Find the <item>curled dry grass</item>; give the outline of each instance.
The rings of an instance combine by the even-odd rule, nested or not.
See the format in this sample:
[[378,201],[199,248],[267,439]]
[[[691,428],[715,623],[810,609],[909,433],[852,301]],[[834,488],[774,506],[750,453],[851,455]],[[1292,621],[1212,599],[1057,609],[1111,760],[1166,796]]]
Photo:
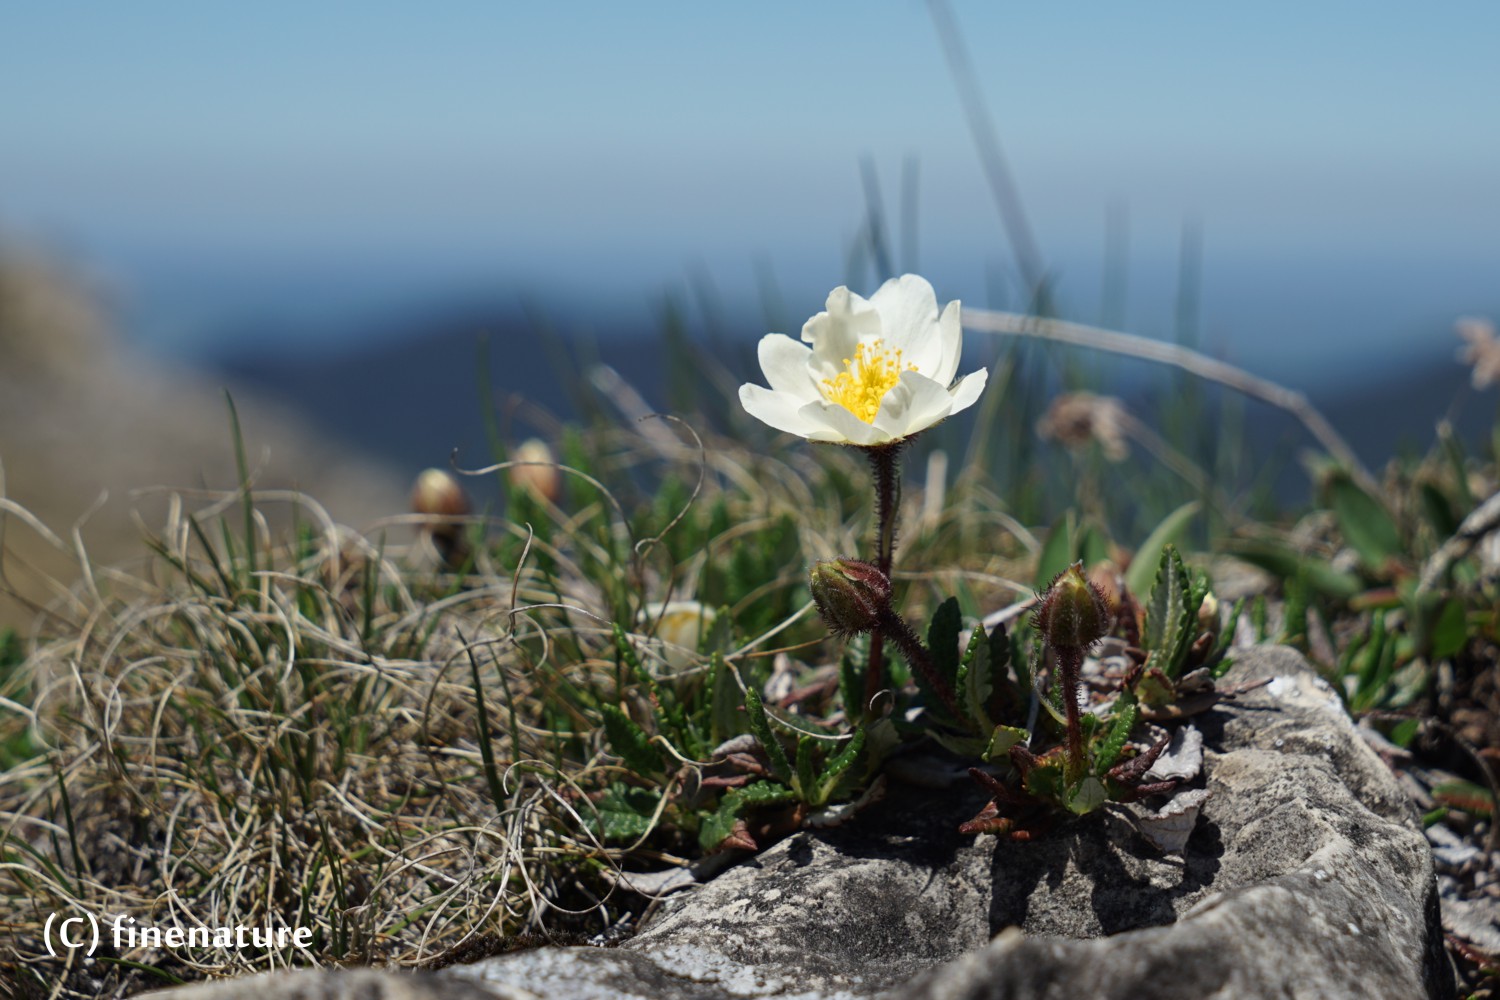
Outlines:
[[[0,974],[38,996],[122,996],[149,986],[297,964],[431,962],[485,940],[548,929],[597,932],[618,923],[636,902],[611,894],[603,875],[628,853],[598,840],[588,794],[622,769],[601,751],[593,703],[621,696],[610,623],[638,624],[644,602],[693,595],[714,563],[778,518],[795,518],[794,557],[737,600],[741,608],[778,593],[786,608],[803,602],[804,552],[855,541],[859,522],[812,499],[855,492],[862,477],[853,462],[791,453],[799,469],[717,443],[704,449],[679,428],[664,436],[659,423],[648,436],[635,429],[590,438],[591,471],[561,506],[528,496],[532,525],[468,517],[475,561],[458,574],[439,568],[412,515],[357,533],[334,524],[309,497],[286,493],[174,494],[164,528],[148,538],[155,556],[146,570],[128,573],[91,568],[81,546],[49,539],[79,555],[83,580],[51,609],[61,620],[0,683]],[[283,949],[103,947],[94,959],[48,956],[42,932],[48,915],[83,912],[160,928],[277,927],[313,929],[312,946]],[[644,467],[689,483],[687,502],[651,521]],[[743,670],[804,606],[744,641],[734,660]],[[47,531],[37,520],[9,503],[9,530]],[[724,526],[712,536],[696,513],[717,506]],[[648,655],[661,650],[643,622],[635,636]],[[291,529],[271,527],[274,511],[291,511]],[[618,498],[598,480],[624,479]],[[672,546],[671,532],[700,535]]]

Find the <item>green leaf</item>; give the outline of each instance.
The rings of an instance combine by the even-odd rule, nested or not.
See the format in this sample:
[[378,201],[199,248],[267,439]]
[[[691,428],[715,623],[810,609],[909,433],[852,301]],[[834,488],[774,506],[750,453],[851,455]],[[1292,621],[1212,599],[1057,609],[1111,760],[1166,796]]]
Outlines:
[[1011,747],[1030,739],[1030,733],[1023,728],[1000,725],[995,728],[988,744],[983,754],[985,760],[994,761],[1008,758],[1008,752]]
[[1261,568],[1284,580],[1303,580],[1319,593],[1344,602],[1360,593],[1365,588],[1359,578],[1351,573],[1335,570],[1326,560],[1299,553],[1276,541],[1263,538],[1229,539],[1224,546],[1230,554]]
[[1449,538],[1458,531],[1460,520],[1454,513],[1453,508],[1446,495],[1430,482],[1423,482],[1418,489],[1424,516],[1428,523],[1432,527],[1437,538],[1444,539]]
[[1448,599],[1443,605],[1432,627],[1431,639],[1432,645],[1432,659],[1439,660],[1454,656],[1464,648],[1468,641],[1467,619],[1463,604],[1455,599]]
[[941,677],[952,685],[957,677],[960,658],[958,645],[962,622],[957,598],[949,597],[934,612],[928,627],[927,644],[934,666]]
[[829,759],[821,776],[821,780],[825,783],[836,780],[849,769],[865,746],[866,738],[866,731],[862,728],[855,731],[854,735],[848,740],[840,751]]
[[992,726],[985,707],[993,691],[993,673],[989,662],[992,648],[981,624],[975,627],[958,670],[956,685],[960,706],[967,718],[981,733]]
[[1139,546],[1124,575],[1127,589],[1137,597],[1146,593],[1153,579],[1153,575],[1160,564],[1164,550],[1168,545],[1177,543],[1200,508],[1199,501],[1191,501],[1181,506],[1166,516]]
[[650,738],[644,730],[615,705],[606,703],[600,706],[606,738],[611,752],[622,758],[625,764],[637,775],[646,776],[664,773],[662,758],[657,748],[650,743]]
[[1150,654],[1147,667],[1156,667],[1168,676],[1174,676],[1182,664],[1197,630],[1196,608],[1189,609],[1190,580],[1175,546],[1168,544],[1163,548],[1161,560],[1148,603],[1146,630],[1143,641]]
[[1136,722],[1138,715],[1138,709],[1133,696],[1128,690],[1122,692],[1115,706],[1111,728],[1104,740],[1100,743],[1095,756],[1095,774],[1102,777],[1115,765],[1128,739],[1129,734]]
[[658,790],[624,785],[615,781],[607,787],[595,805],[598,812],[597,831],[603,839],[616,842],[637,840],[648,831],[660,802],[660,794]]
[[993,627],[987,636],[989,676],[988,685],[989,690],[984,721],[996,718],[1004,718],[1009,710],[1017,706],[1016,687],[1009,680],[1009,667],[1013,650],[1005,625],[1001,623]]
[[1396,524],[1381,502],[1367,493],[1345,474],[1337,474],[1329,484],[1331,505],[1343,536],[1367,568],[1374,572],[1383,573],[1389,561],[1400,556],[1402,552],[1400,532]]
[[715,812],[705,817],[699,827],[699,843],[704,851],[713,851],[733,832],[735,824],[744,805],[742,798],[730,792],[722,798]]
[[801,736],[797,742],[796,755],[796,772],[794,788],[804,801],[811,801],[815,798],[817,790],[817,770],[814,756],[815,740],[808,736]]
[[863,643],[850,642],[846,647],[840,661],[840,692],[846,718],[852,722],[862,719],[867,709],[864,698],[865,680],[865,657],[867,653],[867,646]]
[[740,789],[732,789],[723,796],[716,811],[705,818],[699,828],[699,841],[704,850],[710,851],[718,847],[733,831],[736,821],[746,809],[795,801],[796,794],[784,786],[772,782],[760,781]]
[[1034,580],[1034,588],[1039,592],[1045,590],[1055,577],[1067,569],[1074,561],[1076,525],[1074,513],[1069,509],[1052,527],[1039,555],[1037,568]]
[[1084,525],[1078,537],[1077,546],[1077,561],[1082,561],[1087,569],[1109,558],[1110,552],[1109,537],[1091,522]]
[[758,781],[741,789],[732,790],[729,794],[739,797],[746,805],[757,806],[790,802],[797,800],[795,793],[787,787],[768,781]]
[[741,695],[734,668],[724,660],[722,653],[716,651],[711,654],[708,685],[710,692],[710,741],[716,746],[743,731],[739,706]]
[[772,774],[779,780],[785,783],[791,783],[793,773],[791,764],[781,744],[772,733],[769,723],[767,713],[759,694],[752,685],[745,691],[745,704],[751,731],[762,745],[768,756]]
[[1094,776],[1086,776],[1068,791],[1066,806],[1072,812],[1078,815],[1084,815],[1097,809],[1108,800],[1107,792],[1101,780]]
[[1412,718],[1403,720],[1394,726],[1390,734],[1391,741],[1400,747],[1407,748],[1420,730],[1421,724],[1421,719]]
[[817,781],[817,801],[813,804],[822,805],[832,798],[840,783],[840,779],[848,772],[865,746],[866,738],[864,730],[860,729],[855,732],[853,736],[838,753],[830,757]]

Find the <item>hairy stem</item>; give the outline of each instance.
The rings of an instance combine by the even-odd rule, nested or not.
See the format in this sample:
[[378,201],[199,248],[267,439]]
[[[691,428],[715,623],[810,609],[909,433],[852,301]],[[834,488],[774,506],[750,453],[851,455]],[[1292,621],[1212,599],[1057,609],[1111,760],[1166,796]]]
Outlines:
[[953,719],[962,719],[952,690],[944,679],[938,674],[929,652],[905,620],[889,608],[881,610],[879,623],[871,638],[887,636],[908,662],[928,683]]
[[[900,452],[905,441],[896,441],[864,449],[870,462],[876,503],[876,545],[875,564],[880,571],[890,577],[900,501]],[[878,630],[871,635],[867,665],[865,699],[866,707],[885,685],[885,675],[883,659],[883,634]]]
[[1053,646],[1059,664],[1066,723],[1066,736],[1067,756],[1065,764],[1065,780],[1070,786],[1082,778],[1087,770],[1087,762],[1084,754],[1079,701],[1081,682],[1081,668],[1084,655],[1084,648],[1075,646]]

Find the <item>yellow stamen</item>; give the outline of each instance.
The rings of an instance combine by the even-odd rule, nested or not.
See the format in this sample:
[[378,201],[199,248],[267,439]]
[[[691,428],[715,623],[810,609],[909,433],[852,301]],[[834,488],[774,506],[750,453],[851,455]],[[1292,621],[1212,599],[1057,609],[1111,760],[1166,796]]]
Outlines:
[[826,400],[843,406],[862,421],[873,424],[884,395],[897,384],[902,370],[916,370],[913,364],[902,365],[902,351],[883,348],[881,340],[877,339],[872,342],[860,344],[853,359],[843,359],[844,371],[833,378],[822,380],[822,390]]

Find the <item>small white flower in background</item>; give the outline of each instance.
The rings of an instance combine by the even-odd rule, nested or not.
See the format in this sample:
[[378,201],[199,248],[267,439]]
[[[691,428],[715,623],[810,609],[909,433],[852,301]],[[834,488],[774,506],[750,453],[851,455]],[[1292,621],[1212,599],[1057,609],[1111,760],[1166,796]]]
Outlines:
[[1500,381],[1500,342],[1497,338],[1494,324],[1486,319],[1474,317],[1463,317],[1456,321],[1456,332],[1468,343],[1459,351],[1459,360],[1472,367],[1471,380],[1475,390],[1482,390]]
[[1122,402],[1118,398],[1080,391],[1061,394],[1052,401],[1035,429],[1042,438],[1056,441],[1073,450],[1085,449],[1092,441],[1098,443],[1104,456],[1111,462],[1120,462],[1128,457],[1129,451],[1125,428],[1129,418]]
[[988,371],[977,370],[954,384],[962,342],[959,301],[949,302],[940,315],[934,290],[924,278],[909,274],[885,282],[868,301],[840,286],[828,296],[826,310],[806,321],[799,343],[782,334],[769,334],[759,343],[759,361],[770,388],[748,383],[740,388],[740,399],[747,412],[773,427],[814,441],[865,446],[885,445],[909,437],[974,404],[984,388]]
[[696,655],[703,633],[713,625],[716,615],[715,610],[696,601],[655,602],[646,604],[639,615],[643,627],[655,626],[654,637],[662,643],[661,656],[668,666],[675,670],[685,670],[695,665],[698,659]]

